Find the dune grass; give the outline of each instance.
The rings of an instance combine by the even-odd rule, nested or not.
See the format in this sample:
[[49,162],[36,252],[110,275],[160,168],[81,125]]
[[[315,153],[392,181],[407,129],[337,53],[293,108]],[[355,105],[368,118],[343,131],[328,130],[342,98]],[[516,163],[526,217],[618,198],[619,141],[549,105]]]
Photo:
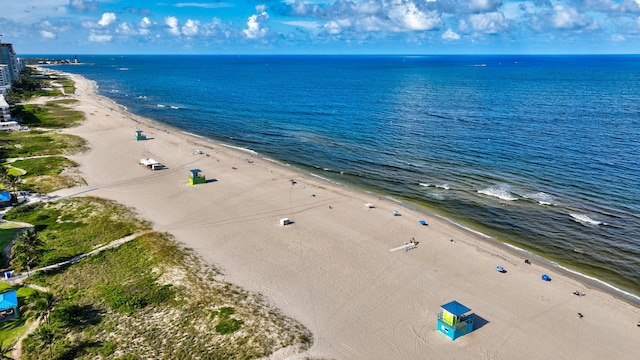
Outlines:
[[6,220],[23,222],[32,224],[38,232],[45,243],[44,249],[39,265],[44,266],[71,259],[77,255],[85,253],[100,245],[104,245],[110,242],[142,230],[150,229],[149,223],[137,219],[133,211],[121,205],[104,199],[93,197],[78,197],[51,203],[41,203],[13,208],[5,216]]
[[33,130],[28,132],[20,132],[0,133],[0,159],[51,155],[74,154],[83,151],[87,149],[87,144],[85,140],[77,136],[57,133],[43,130]]
[[[311,334],[299,323],[283,315],[260,295],[248,292],[221,279],[221,274],[189,250],[181,247],[166,233],[148,232],[127,243],[84,259],[77,263],[48,272],[39,272],[26,280],[31,283],[48,288],[58,301],[48,324],[40,325],[43,329],[23,340],[23,359],[49,359],[49,350],[55,358],[91,359],[97,358],[152,358],[251,359],[264,357],[283,347],[294,346],[305,350],[311,343]],[[114,202],[94,197],[79,197],[43,204],[18,207],[8,212],[7,218],[34,224],[45,244],[40,266],[67,259],[74,255],[86,252],[137,231],[149,229],[149,223],[137,219],[131,210]],[[53,336],[53,344],[42,344],[42,332]]]
[[48,102],[44,105],[32,104],[16,105],[11,112],[14,117],[21,119],[23,125],[31,127],[40,127],[52,129],[57,129],[75,126],[84,119],[84,113],[72,109],[58,102]]
[[68,170],[77,166],[76,163],[64,157],[58,156],[50,156],[39,158],[31,158],[23,160],[19,160],[12,163],[11,166],[25,171],[25,173],[20,175],[22,181],[17,186],[19,190],[37,193],[48,193],[59,189],[71,187],[84,184],[84,180],[78,176],[74,176]]

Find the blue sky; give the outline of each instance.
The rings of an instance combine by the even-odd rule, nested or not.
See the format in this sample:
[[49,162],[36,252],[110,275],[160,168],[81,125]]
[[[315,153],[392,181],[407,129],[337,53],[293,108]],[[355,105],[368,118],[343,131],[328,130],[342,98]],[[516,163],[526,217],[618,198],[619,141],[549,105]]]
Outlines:
[[382,54],[563,54],[640,53],[640,0],[532,0],[528,1],[488,0],[312,0],[235,1],[197,0],[173,1],[135,0],[1,0],[0,8],[0,41],[13,44],[17,54]]

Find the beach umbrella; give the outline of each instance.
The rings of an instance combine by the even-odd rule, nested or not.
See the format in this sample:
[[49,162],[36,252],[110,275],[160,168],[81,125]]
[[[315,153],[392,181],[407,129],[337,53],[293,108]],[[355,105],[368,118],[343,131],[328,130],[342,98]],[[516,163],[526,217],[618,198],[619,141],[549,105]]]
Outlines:
[[545,281],[549,281],[552,279],[546,274],[542,275],[541,279]]

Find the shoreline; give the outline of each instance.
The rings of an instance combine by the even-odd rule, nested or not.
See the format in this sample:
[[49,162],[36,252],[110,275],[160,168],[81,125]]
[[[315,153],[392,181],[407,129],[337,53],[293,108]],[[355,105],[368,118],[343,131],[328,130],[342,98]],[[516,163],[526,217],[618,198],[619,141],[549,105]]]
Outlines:
[[96,87],[96,95],[104,98],[123,111],[136,123],[148,122],[158,130],[167,129],[191,136],[198,140],[202,140],[214,145],[224,146],[257,156],[282,166],[289,167],[293,170],[319,178],[333,184],[347,187],[353,190],[376,195],[398,203],[404,207],[431,215],[440,217],[456,226],[467,230],[473,234],[477,234],[482,238],[488,238],[495,241],[494,245],[498,245],[509,251],[512,246],[517,250],[513,254],[531,257],[537,256],[548,268],[563,271],[567,276],[571,276],[580,281],[588,282],[592,286],[608,292],[636,306],[640,306],[640,293],[634,293],[634,287],[619,281],[612,283],[608,282],[604,274],[590,271],[589,267],[578,266],[589,262],[574,261],[557,258],[546,258],[544,252],[539,252],[523,247],[517,242],[502,233],[483,226],[485,224],[473,222],[467,222],[464,217],[458,217],[457,214],[448,212],[426,203],[424,204],[417,200],[409,198],[398,200],[389,194],[379,193],[373,190],[324,175],[319,169],[309,165],[293,164],[274,158],[270,158],[251,149],[226,143],[224,139],[211,138],[184,130],[174,125],[167,124],[153,118],[149,118],[129,112],[128,108],[105,95],[99,95],[98,90],[98,84],[92,80]]
[[[196,204],[200,210],[207,209],[207,201],[199,196],[191,196],[199,186],[214,187],[234,180],[246,182],[247,188],[230,186],[231,191],[255,191],[250,187],[252,175],[242,177],[240,171],[234,172],[228,170],[228,165],[236,162],[247,168],[256,167],[251,164],[243,164],[242,159],[247,154],[237,147],[229,146],[217,140],[200,137],[196,134],[190,134],[175,128],[129,113],[124,106],[96,93],[96,83],[74,74],[68,74],[76,83],[78,88],[82,82],[93,84],[90,93],[73,96],[81,101],[81,107],[88,107],[90,111],[86,113],[87,120],[78,128],[70,129],[66,131],[86,138],[83,134],[90,134],[89,142],[93,148],[87,153],[71,157],[78,158],[81,165],[80,169],[83,175],[88,175],[88,187],[97,187],[98,196],[105,196],[134,207],[146,218],[160,225],[160,230],[170,231],[182,243],[193,248],[207,260],[216,266],[221,265],[230,279],[239,281],[240,285],[251,290],[263,292],[288,314],[303,322],[314,334],[316,341],[306,355],[317,356],[336,356],[340,358],[368,358],[363,355],[350,356],[367,352],[375,358],[381,354],[398,355],[406,347],[409,352],[413,354],[409,349],[415,350],[415,341],[422,340],[429,345],[433,339],[437,345],[435,350],[443,350],[447,348],[447,339],[433,330],[436,319],[431,315],[422,320],[423,325],[416,325],[412,316],[402,320],[408,328],[413,327],[414,331],[397,330],[411,339],[395,339],[394,332],[381,337],[384,332],[378,323],[384,323],[385,316],[378,317],[361,313],[354,309],[342,316],[355,313],[375,318],[357,320],[358,316],[349,319],[371,334],[379,334],[367,340],[354,339],[358,334],[347,334],[336,329],[330,319],[336,316],[330,311],[326,312],[326,305],[314,301],[315,297],[323,297],[315,293],[315,285],[329,292],[339,284],[324,279],[325,275],[315,273],[329,267],[331,274],[347,282],[352,274],[338,266],[332,266],[324,263],[343,259],[346,266],[361,279],[370,279],[371,285],[377,280],[382,279],[386,288],[373,292],[377,295],[395,301],[370,304],[367,298],[362,298],[347,288],[339,288],[339,295],[345,295],[342,299],[323,294],[325,299],[331,299],[342,303],[342,308],[347,308],[364,303],[368,310],[373,310],[380,306],[389,311],[397,307],[404,309],[400,314],[416,310],[411,306],[407,307],[402,305],[403,296],[399,297],[388,292],[406,287],[417,269],[421,273],[418,277],[436,282],[440,288],[450,288],[446,295],[440,296],[447,299],[453,294],[459,293],[465,304],[483,316],[489,323],[471,334],[458,340],[453,344],[466,343],[470,349],[464,358],[472,358],[473,351],[491,352],[470,338],[481,338],[489,340],[481,334],[490,323],[497,322],[506,330],[510,325],[494,320],[492,316],[500,313],[500,309],[494,309],[494,313],[490,313],[473,303],[487,295],[481,286],[473,286],[473,282],[485,283],[484,286],[491,285],[499,287],[504,296],[514,298],[518,303],[529,304],[524,300],[518,300],[516,295],[501,286],[500,281],[507,279],[514,273],[518,279],[539,290],[545,287],[537,277],[537,284],[521,274],[531,274],[533,268],[538,272],[545,269],[551,273],[553,278],[554,296],[562,297],[562,293],[568,293],[568,299],[558,300],[561,305],[573,301],[571,285],[586,287],[588,291],[587,297],[581,300],[614,298],[604,301],[605,304],[623,302],[632,306],[622,311],[616,304],[617,311],[630,315],[640,316],[636,303],[617,296],[614,291],[589,284],[586,275],[578,274],[569,275],[570,271],[548,261],[549,269],[544,264],[544,259],[537,259],[532,267],[522,266],[522,259],[537,256],[532,254],[522,257],[522,252],[529,253],[525,250],[517,249],[490,237],[486,238],[463,226],[443,217],[418,210],[409,204],[346,186],[265,157],[254,152],[258,170],[252,169],[260,179],[254,186],[272,188],[287,194],[287,189],[290,202],[282,201],[281,197],[267,192],[261,193],[264,197],[247,198],[242,196],[242,192],[237,194],[241,198],[237,203],[231,198],[219,197],[208,189],[204,192],[229,206],[230,211],[249,222],[253,221],[244,214],[242,207],[252,208],[252,201],[263,201],[269,205],[278,205],[274,211],[269,210],[271,206],[262,207],[259,211],[252,211],[252,215],[261,215],[270,219],[237,233],[226,225],[233,221],[226,217],[223,210],[214,213],[223,220],[211,222],[208,216],[199,219],[197,213],[190,213],[177,221],[172,219],[174,214],[171,208],[166,209],[167,205],[153,198],[154,193],[165,191],[171,199],[187,194],[191,195],[185,204]],[[171,156],[170,152],[177,149],[184,151],[200,143],[205,142],[211,146],[212,154],[211,160],[216,159],[227,166],[226,170],[216,169],[219,173],[214,182],[189,188],[180,185],[179,180],[174,174],[173,165],[177,163],[176,170],[192,165],[213,167],[201,157],[192,162],[194,154],[186,153],[181,156]],[[146,154],[160,154],[159,158],[171,158],[171,165],[167,175],[151,173],[145,169],[141,169],[132,163],[118,164],[119,160],[114,160],[110,153],[104,151],[109,149],[109,140],[112,145],[119,144],[128,150],[145,147],[138,152]],[[433,254],[444,254],[459,261],[469,258],[477,259],[485,265],[473,269],[482,275],[475,274],[462,282],[469,282],[469,289],[452,284],[459,278],[465,278],[467,274],[463,271],[450,274],[442,274],[452,270],[447,268],[448,261],[444,261]],[[114,124],[109,124],[113,114],[121,126],[131,122],[136,125],[149,127],[154,134],[154,138],[142,144],[135,144],[133,137],[134,128],[116,129]],[[410,238],[416,233],[422,246],[405,254],[395,253],[388,254],[388,247],[392,247]],[[432,304],[445,303],[433,294],[421,294],[420,290],[424,286],[414,286],[401,292],[407,296],[426,295],[430,299],[424,309],[429,314],[437,312],[438,308]],[[282,232],[290,229],[269,225],[288,213],[294,213],[293,234],[283,235]],[[282,269],[282,265],[270,259],[263,259],[264,254],[272,254],[277,258],[298,253],[298,258],[288,263],[294,270]],[[332,221],[325,218],[313,217],[311,221],[322,222],[321,226],[311,224],[305,225],[310,213],[327,217],[331,216],[326,207],[339,211],[341,218]],[[260,232],[267,240],[272,240],[281,247],[290,246],[286,251],[275,251],[265,246],[264,242],[250,239]],[[213,246],[206,241],[189,240],[195,236],[196,239],[205,237],[208,231],[223,229],[224,236],[213,236]],[[388,335],[394,338],[394,346],[369,346],[372,340],[386,338]],[[497,262],[505,264],[509,272],[499,280],[495,280],[495,266]],[[271,184],[277,179],[285,182],[291,177],[298,179],[299,187]],[[144,182],[155,190],[145,194],[146,188],[127,184],[126,178],[136,181]],[[253,251],[249,248],[236,244],[228,239],[237,239],[250,242],[250,246],[259,247],[261,251]],[[109,175],[104,170],[95,166],[95,161],[101,161],[114,172],[125,177]],[[319,241],[331,242],[331,245],[306,244],[300,239],[307,236]],[[351,352],[355,349],[347,349],[337,346],[339,341],[344,341],[348,344],[355,343],[362,352]],[[330,235],[335,237],[346,233],[350,235],[349,239],[357,245],[349,245],[347,241],[331,240]],[[261,262],[260,269],[252,270],[243,269],[248,260]],[[303,269],[308,265],[317,265],[314,269],[295,278],[295,269]],[[426,218],[429,226],[417,230],[416,218]],[[296,292],[307,292],[307,296],[299,296],[294,306],[289,299]],[[402,216],[392,218],[390,209],[401,207]],[[372,200],[377,208],[364,210],[361,205]],[[585,350],[573,349],[578,352],[567,351],[567,355],[582,354],[591,354]],[[210,250],[221,247],[223,255],[211,255]],[[450,251],[452,246],[458,247],[465,256]],[[155,146],[154,142],[161,142],[172,149],[164,149],[160,146]],[[622,348],[637,349],[627,353],[632,353],[638,349],[634,343]],[[96,148],[102,135],[108,141]],[[518,281],[509,281],[512,286],[523,287]],[[147,209],[147,201],[160,209]],[[117,111],[104,104],[105,100],[116,107]],[[345,224],[339,222],[342,218],[353,219]],[[285,284],[292,280],[286,276],[293,276],[295,285]],[[336,230],[330,231],[322,227],[337,226]],[[269,171],[277,175],[264,177],[264,173]],[[456,239],[455,244],[446,242],[449,237]],[[265,286],[260,280],[272,278]],[[350,282],[351,286],[357,287],[360,281]],[[363,272],[353,266],[360,266],[368,270]],[[369,292],[373,290],[360,287],[360,291]],[[160,135],[171,137],[168,143]],[[328,202],[324,200],[317,202],[321,197],[333,200]],[[538,303],[529,305],[534,308],[541,308]],[[634,325],[638,319],[630,319],[630,324]],[[432,358],[441,358],[436,351]],[[375,273],[378,277],[372,277],[367,271]],[[424,232],[433,234],[426,239]],[[314,193],[309,196],[308,189],[313,189]],[[558,281],[563,289],[556,289]],[[377,266],[383,266],[385,271],[380,271]],[[268,270],[273,270],[276,275],[270,275]],[[278,241],[278,237],[283,237],[286,241]],[[545,355],[544,351],[533,353]],[[600,333],[597,329],[592,329],[596,334]],[[487,283],[485,276],[492,279]],[[387,321],[394,321],[393,315]],[[392,280],[388,273],[395,275]],[[94,100],[95,104],[85,104]],[[554,335],[561,330],[553,330]],[[178,144],[181,140],[187,144]],[[72,189],[60,193],[78,190]],[[435,243],[436,238],[442,242]],[[322,256],[329,253],[333,256]],[[375,231],[366,228],[373,227]],[[422,313],[419,318],[425,318]],[[337,344],[332,346],[332,340]],[[336,251],[335,247],[342,248]],[[191,214],[195,219],[190,219]],[[128,137],[122,138],[123,134]]]

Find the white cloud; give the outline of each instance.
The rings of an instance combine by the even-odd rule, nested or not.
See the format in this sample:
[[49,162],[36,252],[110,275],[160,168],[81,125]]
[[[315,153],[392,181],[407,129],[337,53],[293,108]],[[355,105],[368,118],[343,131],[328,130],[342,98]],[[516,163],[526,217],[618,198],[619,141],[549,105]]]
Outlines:
[[469,21],[473,30],[476,31],[489,34],[496,34],[505,30],[508,28],[508,23],[502,14],[498,12],[487,13],[473,14],[469,16]]
[[454,32],[450,29],[448,29],[442,34],[442,38],[445,40],[458,40],[460,39],[460,35]]
[[179,26],[178,28],[179,23],[177,18],[173,16],[169,16],[164,19],[165,23],[168,27],[167,31],[171,34],[175,36],[179,36],[180,35],[180,31]]
[[551,20],[552,26],[557,29],[568,29],[579,28],[588,26],[590,22],[584,15],[579,13],[575,8],[571,7],[567,7],[560,5],[556,5],[553,9]]
[[88,40],[91,42],[100,42],[104,43],[105,42],[109,42],[112,40],[112,36],[107,34],[102,34],[104,35],[97,34],[92,30],[89,35]]
[[150,34],[151,33],[150,29],[152,25],[151,21],[146,17],[144,17],[137,23],[138,29],[138,33],[141,35],[145,36]]
[[189,19],[181,29],[182,30],[182,34],[186,36],[193,36],[198,34],[199,22],[199,21]]
[[[250,16],[247,21],[247,28],[242,30],[243,34],[250,39],[255,39],[264,37],[267,33],[269,29],[262,27],[262,23],[269,19],[269,15],[264,11],[259,14],[255,14]],[[261,6],[257,6],[256,9],[257,9]]]
[[52,32],[44,30],[40,30],[40,35],[45,38],[48,39],[53,39],[57,36]]
[[326,23],[323,27],[327,33],[331,34],[336,35],[341,33],[346,29],[351,27],[352,25],[351,21],[348,19],[339,19],[341,20],[330,21]]
[[107,26],[112,23],[116,20],[116,14],[111,12],[107,12],[109,13],[103,13],[102,17],[100,21],[98,21],[98,24],[104,27]]
[[425,13],[418,9],[412,1],[407,3],[402,3],[394,7],[388,11],[388,15],[399,27],[399,31],[405,30],[414,31],[419,31],[430,30],[436,27],[440,24],[440,19],[435,11],[431,12]]
[[337,21],[329,21],[323,26],[326,31],[327,32],[334,35],[339,34],[342,32],[342,28],[341,27],[338,23]]

